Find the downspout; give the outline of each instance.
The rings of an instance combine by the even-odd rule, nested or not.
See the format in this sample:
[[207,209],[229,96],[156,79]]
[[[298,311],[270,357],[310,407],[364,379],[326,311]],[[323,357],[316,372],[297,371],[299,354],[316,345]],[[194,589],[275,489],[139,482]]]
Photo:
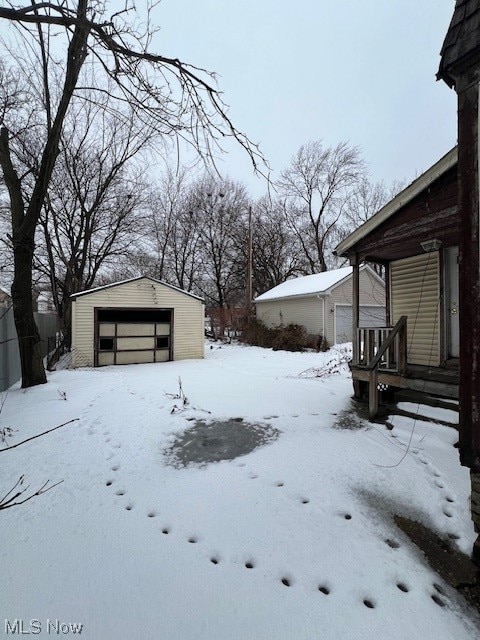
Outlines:
[[326,324],[325,303],[325,298],[323,294],[317,294],[316,297],[321,300],[322,300],[322,314],[323,318],[322,337],[322,342],[324,342],[327,340],[326,337]]

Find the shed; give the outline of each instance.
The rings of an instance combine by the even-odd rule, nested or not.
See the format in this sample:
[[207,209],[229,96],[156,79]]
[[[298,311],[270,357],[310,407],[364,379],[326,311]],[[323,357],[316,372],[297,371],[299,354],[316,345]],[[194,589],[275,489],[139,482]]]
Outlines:
[[[298,324],[304,326],[308,334],[323,337],[331,344],[352,341],[352,266],[301,277],[284,282],[254,299],[257,317],[268,327],[284,326],[290,324]],[[361,322],[369,326],[385,326],[385,286],[381,277],[367,264],[361,268],[360,279],[361,303]]]
[[168,284],[147,276],[143,276],[72,294],[72,346],[74,367],[159,362],[204,357],[204,304],[201,298]]

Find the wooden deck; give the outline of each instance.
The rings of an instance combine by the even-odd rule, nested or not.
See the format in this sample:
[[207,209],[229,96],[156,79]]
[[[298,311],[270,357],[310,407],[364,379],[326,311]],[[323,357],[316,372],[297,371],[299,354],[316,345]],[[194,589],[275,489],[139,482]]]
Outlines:
[[[378,384],[394,388],[409,389],[435,395],[458,399],[459,389],[459,375],[458,368],[449,363],[447,367],[432,367],[407,364],[405,374],[401,374],[397,371],[384,369],[378,369]],[[366,367],[350,364],[353,380],[368,383],[370,378],[370,372]]]

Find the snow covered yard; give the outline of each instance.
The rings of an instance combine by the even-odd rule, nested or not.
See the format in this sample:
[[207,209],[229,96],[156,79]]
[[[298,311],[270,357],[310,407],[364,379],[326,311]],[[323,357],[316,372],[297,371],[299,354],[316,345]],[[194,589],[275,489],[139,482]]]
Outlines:
[[[0,417],[0,427],[9,426],[17,430],[6,442],[10,445],[75,417],[80,420],[1,455],[0,489],[2,497],[23,473],[34,491],[47,480],[64,483],[21,506],[0,512],[2,531],[0,585],[2,619],[22,620],[25,628],[38,619],[44,638],[56,632],[47,623],[83,623],[82,637],[90,640],[145,639],[191,640],[290,639],[472,639],[478,632],[475,615],[427,564],[422,554],[393,523],[393,512],[420,521],[468,553],[475,538],[468,511],[469,479],[453,446],[458,436],[454,429],[417,422],[413,436],[411,419],[397,418],[393,431],[353,418],[348,430],[351,386],[347,370],[318,379],[298,375],[312,367],[321,368],[332,356],[328,354],[295,354],[242,346],[215,346],[206,350],[206,360],[56,372],[49,376],[49,384],[25,391],[15,388],[9,392]],[[165,452],[196,420],[221,421],[241,417],[244,424],[264,425],[279,432],[277,437],[247,455],[206,465],[173,466]],[[180,401],[165,394],[177,392],[179,375],[188,401],[185,410],[170,412]]]

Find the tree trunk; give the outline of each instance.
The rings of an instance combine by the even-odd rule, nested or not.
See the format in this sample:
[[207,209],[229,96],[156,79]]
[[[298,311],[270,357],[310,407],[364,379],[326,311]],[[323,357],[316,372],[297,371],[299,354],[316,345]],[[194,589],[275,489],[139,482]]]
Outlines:
[[18,232],[14,236],[14,256],[15,274],[11,292],[12,297],[14,317],[18,340],[22,374],[22,389],[47,382],[46,376],[43,364],[40,336],[33,316],[32,287],[32,269],[34,245],[34,239]]

